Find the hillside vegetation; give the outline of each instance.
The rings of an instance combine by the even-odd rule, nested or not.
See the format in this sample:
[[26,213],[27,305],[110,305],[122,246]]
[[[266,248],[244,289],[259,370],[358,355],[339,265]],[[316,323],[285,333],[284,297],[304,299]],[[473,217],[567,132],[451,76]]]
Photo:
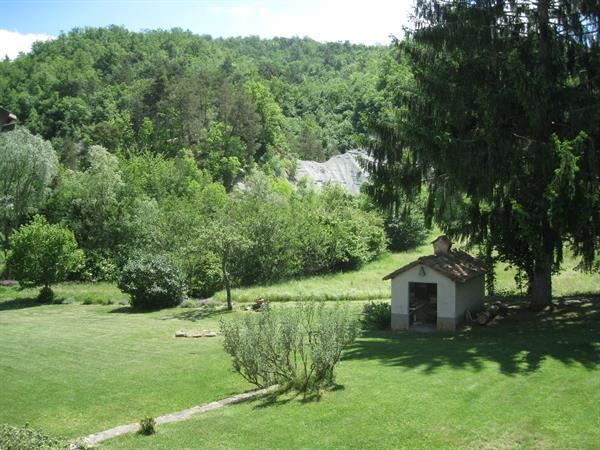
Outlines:
[[[346,43],[319,43],[310,39],[213,38],[179,30],[131,32],[119,27],[75,29],[52,41],[36,44],[31,53],[0,62],[0,100],[20,118],[17,130],[0,135],[0,168],[6,179],[0,190],[3,208],[0,221],[4,260],[16,252],[10,236],[40,213],[49,222],[71,230],[85,255],[84,263],[67,275],[70,281],[116,281],[127,262],[151,255],[166,256],[185,280],[188,292],[194,296],[209,297],[227,281],[232,285],[250,285],[316,274],[357,269],[386,250],[385,215],[365,196],[355,199],[332,185],[320,192],[301,180],[297,189],[285,180],[294,173],[297,159],[320,160],[353,147],[367,135],[365,114],[378,105],[377,80],[386,49]],[[417,232],[403,248],[418,244],[425,234],[418,208],[401,219],[418,224]],[[16,274],[5,264],[3,277],[10,278]],[[31,189],[20,180],[32,179]]]
[[[172,155],[185,148],[192,149],[201,157],[221,150],[220,157],[230,158],[236,171],[257,163],[270,163],[279,170],[277,159],[293,155],[306,159],[323,159],[352,147],[356,137],[366,133],[361,118],[374,94],[377,68],[386,49],[346,43],[320,43],[307,38],[279,38],[264,40],[257,37],[217,39],[180,30],[135,32],[114,26],[107,28],[74,29],[51,42],[36,43],[32,52],[11,61],[0,62],[0,99],[5,107],[17,114],[21,123],[33,132],[51,140],[66,165],[75,166],[82,144],[99,144],[114,152],[121,150],[129,152],[150,149],[154,152]],[[220,139],[220,149],[212,147],[215,139]]]

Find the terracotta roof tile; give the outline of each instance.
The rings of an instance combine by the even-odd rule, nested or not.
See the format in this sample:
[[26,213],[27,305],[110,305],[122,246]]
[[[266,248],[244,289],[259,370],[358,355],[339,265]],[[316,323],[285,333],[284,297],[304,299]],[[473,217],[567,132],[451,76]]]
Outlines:
[[446,255],[434,255],[424,256],[408,264],[385,276],[383,280],[391,279],[404,272],[418,265],[424,265],[457,282],[463,283],[471,279],[482,275],[488,272],[489,268],[480,261],[463,251],[452,250]]

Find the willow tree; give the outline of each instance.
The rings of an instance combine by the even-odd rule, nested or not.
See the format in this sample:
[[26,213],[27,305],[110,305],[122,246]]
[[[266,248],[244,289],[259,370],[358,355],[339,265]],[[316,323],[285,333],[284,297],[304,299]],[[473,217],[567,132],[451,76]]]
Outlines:
[[8,251],[10,234],[28,219],[31,215],[37,211],[48,194],[50,185],[57,172],[58,160],[51,144],[40,137],[33,135],[26,129],[21,127],[13,131],[0,134],[0,233],[2,237],[2,249],[6,258]]
[[400,192],[413,192],[425,183],[430,190],[430,213],[445,230],[478,243],[487,243],[489,252],[495,250],[500,258],[518,267],[527,277],[533,306],[541,307],[551,303],[551,274],[561,265],[563,244],[567,241],[581,259],[581,268],[591,270],[597,261],[600,227],[600,154],[597,146],[600,141],[600,5],[593,0],[461,0],[443,1],[417,0],[414,14],[414,27],[403,41],[396,41],[394,47],[399,71],[408,64],[412,77],[390,91],[394,114],[373,124],[374,138],[372,145],[373,194],[384,204],[393,205]]

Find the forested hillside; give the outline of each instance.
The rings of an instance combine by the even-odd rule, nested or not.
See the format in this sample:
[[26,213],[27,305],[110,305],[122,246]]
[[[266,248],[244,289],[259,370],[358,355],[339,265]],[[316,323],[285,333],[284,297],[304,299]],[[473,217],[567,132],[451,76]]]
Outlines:
[[32,272],[41,264],[19,261],[17,255],[42,244],[44,233],[67,237],[71,231],[83,255],[80,263],[70,265],[70,280],[116,280],[128,264],[173,265],[192,295],[209,296],[225,282],[234,286],[357,268],[385,251],[388,241],[394,250],[418,244],[425,235],[422,215],[390,216],[377,208],[367,196],[354,198],[335,186],[319,191],[301,182],[294,189],[285,178],[293,175],[297,159],[322,160],[365,142],[367,122],[381,113],[386,90],[382,88],[387,49],[346,43],[319,43],[307,38],[261,40],[257,37],[216,39],[179,30],[136,32],[114,27],[74,30],[50,42],[36,44],[31,53],[0,62],[0,103],[19,117],[17,130],[0,134],[0,170],[4,179],[0,189],[0,232],[3,244],[4,275],[33,285]]
[[68,166],[75,167],[83,145],[100,144],[112,152],[136,153],[145,150],[172,156],[188,148],[203,166],[227,184],[243,170],[255,164],[268,165],[276,172],[291,168],[286,160],[291,155],[304,159],[321,160],[355,146],[357,137],[364,136],[365,131],[361,117],[374,93],[377,69],[385,48],[341,43],[319,43],[307,38],[279,38],[263,40],[256,37],[217,39],[180,30],[133,32],[116,26],[108,28],[75,29],[51,42],[37,43],[31,53],[0,64],[0,98],[3,105],[15,113],[30,131],[51,140],[61,159]]

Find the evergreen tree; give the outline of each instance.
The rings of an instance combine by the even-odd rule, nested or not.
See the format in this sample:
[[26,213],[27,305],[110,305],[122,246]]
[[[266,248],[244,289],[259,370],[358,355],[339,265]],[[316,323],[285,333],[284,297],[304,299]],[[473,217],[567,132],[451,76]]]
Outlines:
[[551,303],[551,273],[561,266],[563,242],[568,241],[582,258],[582,269],[592,269],[597,254],[600,232],[600,213],[599,152],[596,145],[600,136],[600,9],[597,2],[585,0],[498,0],[452,1],[418,0],[415,9],[415,27],[402,42],[396,42],[398,63],[408,62],[413,77],[396,90],[396,114],[392,120],[380,120],[372,126],[376,136],[372,145],[374,181],[373,193],[383,204],[394,204],[400,190],[414,192],[418,185],[426,183],[430,191],[430,211],[445,230],[497,251],[500,258],[518,267],[527,275],[533,306],[541,307]]

